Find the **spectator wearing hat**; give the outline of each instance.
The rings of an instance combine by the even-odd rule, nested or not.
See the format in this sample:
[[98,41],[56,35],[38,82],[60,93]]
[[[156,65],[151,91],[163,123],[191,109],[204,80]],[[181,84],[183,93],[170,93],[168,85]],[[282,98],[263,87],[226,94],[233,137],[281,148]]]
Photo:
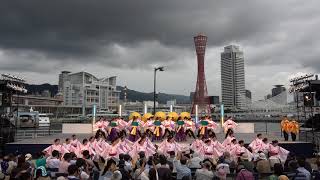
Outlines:
[[216,168],[216,172],[215,175],[221,180],[226,180],[227,174],[230,173],[230,169],[228,164],[222,163],[220,164],[218,164]]
[[25,162],[29,163],[32,168],[36,167],[35,166],[35,165],[32,159],[32,155],[29,153],[25,155]]
[[251,172],[254,172],[254,163],[251,161],[249,161],[249,158],[247,153],[243,153],[240,157],[240,161],[239,164],[242,164],[245,168],[246,169]]
[[236,180],[254,180],[254,178],[253,173],[247,170],[244,166],[245,165],[239,164],[237,167],[237,173],[238,171],[236,178]]
[[257,172],[262,173],[271,173],[271,168],[269,160],[267,160],[266,155],[263,153],[259,153],[259,154],[256,167]]
[[201,169],[197,169],[195,173],[196,179],[197,180],[211,180],[214,176],[213,172],[211,170],[211,164],[208,162],[206,162],[202,164],[202,168]]

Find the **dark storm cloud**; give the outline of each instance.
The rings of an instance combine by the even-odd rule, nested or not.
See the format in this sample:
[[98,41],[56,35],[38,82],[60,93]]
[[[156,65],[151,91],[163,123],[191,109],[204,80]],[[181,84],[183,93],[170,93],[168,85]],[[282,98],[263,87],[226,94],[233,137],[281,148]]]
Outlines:
[[[62,70],[68,70],[75,71],[86,70],[103,77],[107,74],[120,76],[120,83],[125,81],[135,89],[144,88],[144,83],[152,80],[148,79],[150,72],[155,65],[167,65],[168,72],[161,75],[164,79],[173,79],[170,89],[164,82],[168,91],[175,89],[175,93],[183,92],[185,94],[194,89],[189,83],[196,80],[196,64],[193,40],[193,36],[199,32],[205,33],[208,37],[208,44],[206,57],[208,89],[219,95],[219,87],[220,76],[219,72],[220,54],[224,46],[232,43],[240,45],[244,52],[246,68],[246,87],[263,97],[274,83],[286,85],[288,76],[299,72],[319,72],[320,42],[317,31],[320,27],[320,2],[316,0],[303,1],[297,0],[269,0],[265,1],[249,0],[160,0],[156,1],[144,0],[33,0],[5,0],[0,2],[0,70],[8,72],[25,72],[30,78],[45,82],[57,80],[56,75]],[[177,85],[176,82],[187,78],[190,82]],[[141,84],[133,83],[137,78],[141,78]],[[254,82],[258,81],[264,82],[263,86]]]
[[209,44],[215,46],[220,46],[228,42],[235,40],[241,41],[268,29],[273,25],[272,16],[278,13],[275,9],[270,7],[270,4],[256,1],[202,1],[200,2],[191,0],[177,1],[164,0],[160,1],[149,1],[145,0],[131,1],[89,1],[83,0],[51,1],[35,0],[21,1],[11,0],[2,2],[0,8],[0,46],[4,49],[27,49],[46,53],[50,56],[62,58],[67,57],[88,57],[99,54],[103,47],[115,43],[126,45],[134,45],[142,41],[150,41],[155,40],[165,45],[183,47],[192,47],[192,37],[198,32],[205,32],[209,37]]

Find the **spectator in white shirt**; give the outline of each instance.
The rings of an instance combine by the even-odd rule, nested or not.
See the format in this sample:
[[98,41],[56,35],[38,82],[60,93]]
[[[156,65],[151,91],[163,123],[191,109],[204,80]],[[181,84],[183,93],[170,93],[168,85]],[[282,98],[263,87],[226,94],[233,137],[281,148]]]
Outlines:
[[201,168],[200,162],[201,164],[202,159],[200,158],[198,153],[194,152],[192,158],[189,160],[188,165],[189,168]]
[[206,162],[202,164],[202,168],[201,169],[197,169],[195,173],[196,179],[197,180],[209,180],[213,179],[214,175],[212,171],[211,170],[211,164],[208,162]]
[[61,164],[59,157],[60,155],[58,151],[57,150],[53,150],[55,151],[52,151],[52,155],[51,156],[47,158],[46,163],[48,168],[54,169],[58,169],[60,166],[60,162]]

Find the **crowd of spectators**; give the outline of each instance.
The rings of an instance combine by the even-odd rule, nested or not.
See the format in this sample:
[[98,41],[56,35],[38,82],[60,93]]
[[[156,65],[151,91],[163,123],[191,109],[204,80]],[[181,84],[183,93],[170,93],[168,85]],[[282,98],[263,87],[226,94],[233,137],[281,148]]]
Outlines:
[[[229,153],[225,152],[221,157],[216,160],[210,159],[202,159],[196,152],[170,152],[168,157],[159,153],[149,157],[145,157],[145,152],[139,152],[138,159],[133,159],[127,154],[120,154],[119,158],[103,159],[95,159],[90,155],[88,151],[83,151],[83,157],[78,159],[74,153],[67,153],[62,156],[58,151],[53,151],[51,156],[47,156],[43,153],[39,153],[32,156],[31,154],[17,155],[10,154],[5,156],[0,156],[0,179],[19,179],[24,180],[35,179],[39,180],[56,179],[63,180],[67,179],[72,180],[85,180],[89,179],[100,180],[168,180],[172,179],[185,180],[189,180],[193,179],[198,180],[230,179],[243,180],[259,179],[282,180],[290,179],[301,180],[320,179],[320,174],[318,169],[312,169],[310,163],[303,157],[290,154],[287,160],[284,164],[268,159],[266,154],[262,153],[250,160],[246,154],[242,154],[236,161],[232,159]],[[318,168],[320,166],[320,161],[317,161]]]

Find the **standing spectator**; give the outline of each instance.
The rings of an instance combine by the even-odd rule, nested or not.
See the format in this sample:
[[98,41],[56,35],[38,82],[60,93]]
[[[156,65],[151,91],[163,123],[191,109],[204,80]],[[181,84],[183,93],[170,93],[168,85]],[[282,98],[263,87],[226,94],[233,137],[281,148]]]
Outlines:
[[60,151],[54,150],[53,149],[52,154],[51,156],[47,158],[46,163],[48,168],[53,169],[58,169],[60,165],[60,163],[59,156],[60,156],[59,152]]
[[183,155],[179,152],[177,156],[177,158],[174,162],[174,166],[176,167],[177,175],[177,180],[181,180],[183,178],[189,177],[187,178],[191,179],[191,170],[187,167],[186,163],[187,165],[187,158],[183,156],[181,156]]
[[201,169],[197,169],[195,173],[196,179],[197,180],[212,180],[212,179],[214,176],[213,172],[211,170],[211,164],[207,162],[206,162],[202,164],[202,168]]
[[267,159],[265,154],[261,152],[262,153],[259,153],[258,159],[256,167],[257,172],[260,173],[271,173],[271,168],[270,163]]
[[278,180],[279,176],[282,175],[283,175],[283,168],[282,164],[278,163],[274,164],[274,166],[273,171],[274,169],[274,171],[272,175],[270,177],[269,175],[269,180]]
[[171,178],[171,171],[168,166],[167,164],[167,160],[165,156],[164,155],[160,155],[159,158],[160,164],[161,164],[159,168],[157,169],[159,180],[167,180]]
[[63,173],[68,173],[68,168],[70,164],[71,156],[71,154],[69,153],[65,153],[67,154],[64,154],[62,162],[60,163],[59,170],[58,172]]
[[68,180],[80,180],[79,175],[79,170],[77,166],[73,164],[69,166],[68,169]]

